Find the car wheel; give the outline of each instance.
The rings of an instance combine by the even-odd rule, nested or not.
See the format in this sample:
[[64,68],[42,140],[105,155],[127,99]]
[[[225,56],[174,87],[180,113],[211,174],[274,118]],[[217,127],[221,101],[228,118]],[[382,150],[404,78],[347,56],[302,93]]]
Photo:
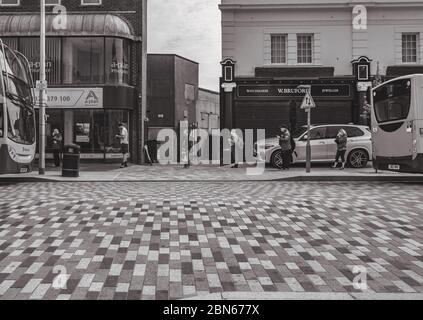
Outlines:
[[278,169],[281,169],[283,163],[282,154],[280,150],[274,151],[271,157],[271,162],[272,166]]
[[369,156],[366,150],[360,149],[356,149],[358,150],[353,150],[348,156],[348,165],[353,168],[365,168],[369,160]]

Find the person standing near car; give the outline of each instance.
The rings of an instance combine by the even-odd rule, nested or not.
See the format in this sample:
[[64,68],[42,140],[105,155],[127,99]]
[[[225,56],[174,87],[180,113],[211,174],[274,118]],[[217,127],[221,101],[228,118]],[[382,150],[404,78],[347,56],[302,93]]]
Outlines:
[[336,137],[335,141],[337,145],[337,151],[334,164],[333,164],[332,168],[337,168],[338,166],[339,160],[343,161],[342,162],[342,165],[340,169],[340,170],[344,170],[345,168],[346,161],[345,160],[345,156],[347,148],[347,134],[345,130],[344,129],[340,129]]
[[281,149],[282,161],[282,169],[285,170],[289,170],[292,159],[291,135],[289,131],[286,127],[282,127],[280,128],[281,132],[280,136],[277,136],[279,140],[279,144]]
[[56,167],[60,167],[61,163],[60,153],[61,153],[63,137],[62,136],[58,129],[54,129],[53,132],[52,136],[53,148],[54,164]]
[[127,164],[129,149],[129,142],[128,131],[125,127],[123,123],[119,123],[118,128],[119,126],[119,131],[120,131],[118,135],[116,135],[116,138],[120,139],[121,151],[123,155],[123,161],[120,167],[123,168],[128,166]]

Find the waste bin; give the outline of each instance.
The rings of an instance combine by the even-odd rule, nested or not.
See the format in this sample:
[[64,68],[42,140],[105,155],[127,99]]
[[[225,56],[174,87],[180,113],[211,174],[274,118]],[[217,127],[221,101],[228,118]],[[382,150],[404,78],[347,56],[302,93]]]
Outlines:
[[65,177],[79,177],[80,161],[80,146],[73,144],[69,144],[71,145],[65,145],[63,151],[63,157],[62,176]]

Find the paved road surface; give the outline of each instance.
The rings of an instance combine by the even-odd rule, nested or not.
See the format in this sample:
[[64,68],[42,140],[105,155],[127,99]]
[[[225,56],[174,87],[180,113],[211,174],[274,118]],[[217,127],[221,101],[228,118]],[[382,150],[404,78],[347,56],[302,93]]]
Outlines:
[[[423,186],[408,184],[346,183],[216,182],[198,183],[180,182],[120,183],[35,183],[0,185],[0,299],[169,299],[186,298],[218,292],[305,292],[361,292],[352,286],[354,266],[367,272],[367,293],[423,293]],[[69,277],[66,289],[55,289],[52,284],[63,267]]]

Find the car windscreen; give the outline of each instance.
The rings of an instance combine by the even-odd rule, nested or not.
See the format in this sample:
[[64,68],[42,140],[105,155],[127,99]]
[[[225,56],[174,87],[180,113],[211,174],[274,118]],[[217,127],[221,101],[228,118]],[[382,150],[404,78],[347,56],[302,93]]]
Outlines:
[[377,122],[381,123],[399,120],[403,120],[407,118],[410,110],[411,96],[411,79],[402,79],[387,84],[374,90],[373,94],[374,108]]

